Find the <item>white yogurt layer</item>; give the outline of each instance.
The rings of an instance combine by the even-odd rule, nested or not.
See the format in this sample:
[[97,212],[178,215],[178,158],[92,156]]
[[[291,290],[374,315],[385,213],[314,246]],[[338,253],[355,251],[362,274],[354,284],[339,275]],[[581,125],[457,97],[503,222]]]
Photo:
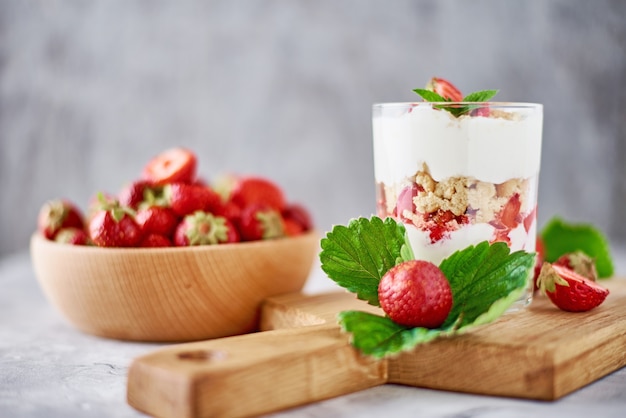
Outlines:
[[497,184],[513,178],[528,178],[538,174],[540,167],[542,127],[542,112],[536,112],[531,109],[524,110],[520,118],[510,119],[490,117],[476,117],[464,116],[456,118],[446,111],[433,109],[430,104],[418,104],[409,112],[405,109],[395,114],[386,111],[383,116],[374,115],[373,120],[374,164],[376,181],[391,185],[402,181],[422,169],[423,162],[427,164],[431,175],[437,182],[450,177],[463,176]]
[[[487,223],[481,223],[477,224],[468,224],[455,231],[450,232],[448,236],[434,243],[431,243],[429,232],[420,230],[413,225],[405,225],[408,237],[410,243],[416,259],[429,261],[437,265],[444,259],[456,251],[464,249],[471,245],[475,245],[483,241],[490,241],[494,238],[495,228]],[[529,252],[535,251],[536,235],[536,221],[535,221],[527,233],[523,224],[519,225],[509,233],[510,245],[511,252],[522,250]]]

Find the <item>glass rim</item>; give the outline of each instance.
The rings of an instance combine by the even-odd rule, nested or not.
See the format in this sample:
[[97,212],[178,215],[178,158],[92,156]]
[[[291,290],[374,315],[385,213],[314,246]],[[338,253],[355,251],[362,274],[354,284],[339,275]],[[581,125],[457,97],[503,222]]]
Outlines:
[[425,106],[429,107],[436,106],[449,106],[462,105],[483,106],[487,106],[501,108],[542,108],[543,104],[539,103],[525,102],[507,102],[501,101],[495,102],[491,101],[487,102],[447,102],[436,102],[421,101],[417,102],[385,102],[375,103],[371,106],[374,108],[408,107],[409,106]]

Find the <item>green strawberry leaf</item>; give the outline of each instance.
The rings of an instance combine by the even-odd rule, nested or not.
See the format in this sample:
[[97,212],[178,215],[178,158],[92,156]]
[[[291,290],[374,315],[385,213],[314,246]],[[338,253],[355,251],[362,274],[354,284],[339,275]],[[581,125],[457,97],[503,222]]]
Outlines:
[[[441,262],[440,268],[450,283],[454,302],[450,314],[444,323],[444,327],[457,322],[459,329],[472,325],[482,315],[488,311],[493,304],[517,291],[523,291],[528,284],[535,265],[535,254],[522,251],[511,253],[506,243],[497,242],[490,245],[486,241],[456,252]],[[505,306],[502,312],[509,307]]]
[[[498,90],[483,90],[481,91],[473,92],[464,97],[463,102],[486,102],[493,98],[498,92]],[[439,109],[446,110],[456,117],[460,116],[467,113],[471,110],[478,107],[477,105],[435,105],[434,107]],[[417,89],[412,90],[428,102],[450,102],[450,100],[431,90],[417,88]]]
[[328,276],[340,286],[356,294],[358,298],[367,301],[370,305],[379,306],[378,295],[378,284],[385,273],[392,267],[399,263],[414,258],[406,237],[406,231],[403,225],[389,218],[384,221],[377,217],[369,219],[361,218],[351,220],[347,227],[340,225],[334,227],[321,241],[321,251],[319,255],[322,269]]
[[540,233],[541,238],[543,242],[545,252],[544,257],[547,262],[554,262],[562,255],[578,251],[582,251],[590,257],[595,259],[597,272],[600,278],[609,278],[613,276],[614,272],[614,267],[610,251],[608,240],[601,231],[589,224],[582,223],[578,224],[569,223],[558,217],[553,217],[545,226]]
[[486,102],[490,100],[497,94],[499,90],[483,90],[481,91],[473,92],[464,97],[463,102]]
[[413,349],[417,345],[431,341],[443,334],[445,331],[441,329],[413,328],[408,328],[394,322],[388,318],[365,312],[357,311],[344,311],[339,314],[339,323],[345,331],[351,333],[352,345],[363,353],[379,359],[389,355]]
[[[519,251],[511,253],[508,246],[501,242],[490,245],[487,241],[456,252],[441,262],[440,268],[449,281],[453,296],[453,305],[447,319],[441,327],[434,329],[405,327],[394,322],[389,317],[358,311],[344,311],[339,314],[339,323],[343,330],[351,334],[352,344],[364,354],[379,358],[413,349],[417,345],[429,342],[441,336],[462,332],[470,328],[492,322],[504,313],[523,294],[533,274],[536,254]],[[347,227],[335,226],[323,241],[320,256],[323,270],[335,281],[372,305],[379,306],[377,289],[381,278],[393,266],[403,261],[413,259],[413,253],[408,242],[403,225],[387,217],[384,222],[379,218],[373,216],[370,220],[363,218],[352,220]]]

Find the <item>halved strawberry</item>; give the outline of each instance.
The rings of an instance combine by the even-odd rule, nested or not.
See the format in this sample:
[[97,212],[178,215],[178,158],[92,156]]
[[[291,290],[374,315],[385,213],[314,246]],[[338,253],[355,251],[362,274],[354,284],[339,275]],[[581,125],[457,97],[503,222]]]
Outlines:
[[196,174],[197,159],[194,153],[184,148],[174,148],[165,151],[159,154],[147,163],[143,170],[142,178],[150,182],[155,185],[163,185],[175,182],[190,183],[194,181]]
[[512,229],[516,228],[519,223],[518,215],[519,215],[521,206],[521,202],[519,193],[514,193],[510,198],[501,211],[499,215],[499,220],[501,224],[507,228]]
[[249,241],[278,238],[285,236],[285,226],[281,214],[275,209],[266,205],[255,204],[245,207],[242,211],[239,223],[239,230],[242,240]]
[[564,254],[557,259],[553,264],[563,266],[568,268],[592,281],[597,281],[598,277],[595,260],[590,257],[586,254],[580,251]]
[[53,240],[57,233],[64,228],[70,228],[84,229],[84,224],[83,215],[76,205],[68,200],[62,199],[54,199],[45,203],[40,209],[38,216],[38,231],[48,239]]
[[563,310],[573,312],[582,312],[590,310],[600,305],[605,300],[609,293],[609,290],[603,287],[566,267],[545,262],[544,261],[538,281],[538,286],[550,299],[557,307]]
[[164,193],[166,200],[176,215],[181,216],[185,216],[199,210],[209,212],[217,211],[221,205],[221,197],[209,187],[200,185],[181,183],[173,183],[165,186]]
[[429,82],[426,87],[427,90],[433,91],[443,97],[443,98],[451,100],[453,102],[460,102],[463,100],[463,96],[459,89],[451,83],[443,78],[433,77]]
[[239,241],[239,234],[234,225],[228,219],[205,212],[201,211],[197,211],[192,214],[186,216],[177,227],[174,236],[174,245],[180,246],[212,245],[237,242]]
[[243,209],[248,206],[260,204],[268,206],[280,211],[284,209],[286,202],[284,194],[282,190],[277,184],[270,180],[262,177],[247,176],[238,178],[232,188],[229,199]]

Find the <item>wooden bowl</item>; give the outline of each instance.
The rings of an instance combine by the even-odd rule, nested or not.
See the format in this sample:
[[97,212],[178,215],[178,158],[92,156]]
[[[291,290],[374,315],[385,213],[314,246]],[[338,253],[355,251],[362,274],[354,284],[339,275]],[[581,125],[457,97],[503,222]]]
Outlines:
[[31,256],[36,276],[47,298],[75,327],[87,333],[114,339],[139,341],[178,342],[223,337],[255,331],[257,327],[261,302],[268,297],[301,290],[307,279],[319,246],[317,233],[312,232],[296,237],[264,241],[208,246],[140,249],[104,248],[61,244],[47,240],[37,233],[31,237]]

